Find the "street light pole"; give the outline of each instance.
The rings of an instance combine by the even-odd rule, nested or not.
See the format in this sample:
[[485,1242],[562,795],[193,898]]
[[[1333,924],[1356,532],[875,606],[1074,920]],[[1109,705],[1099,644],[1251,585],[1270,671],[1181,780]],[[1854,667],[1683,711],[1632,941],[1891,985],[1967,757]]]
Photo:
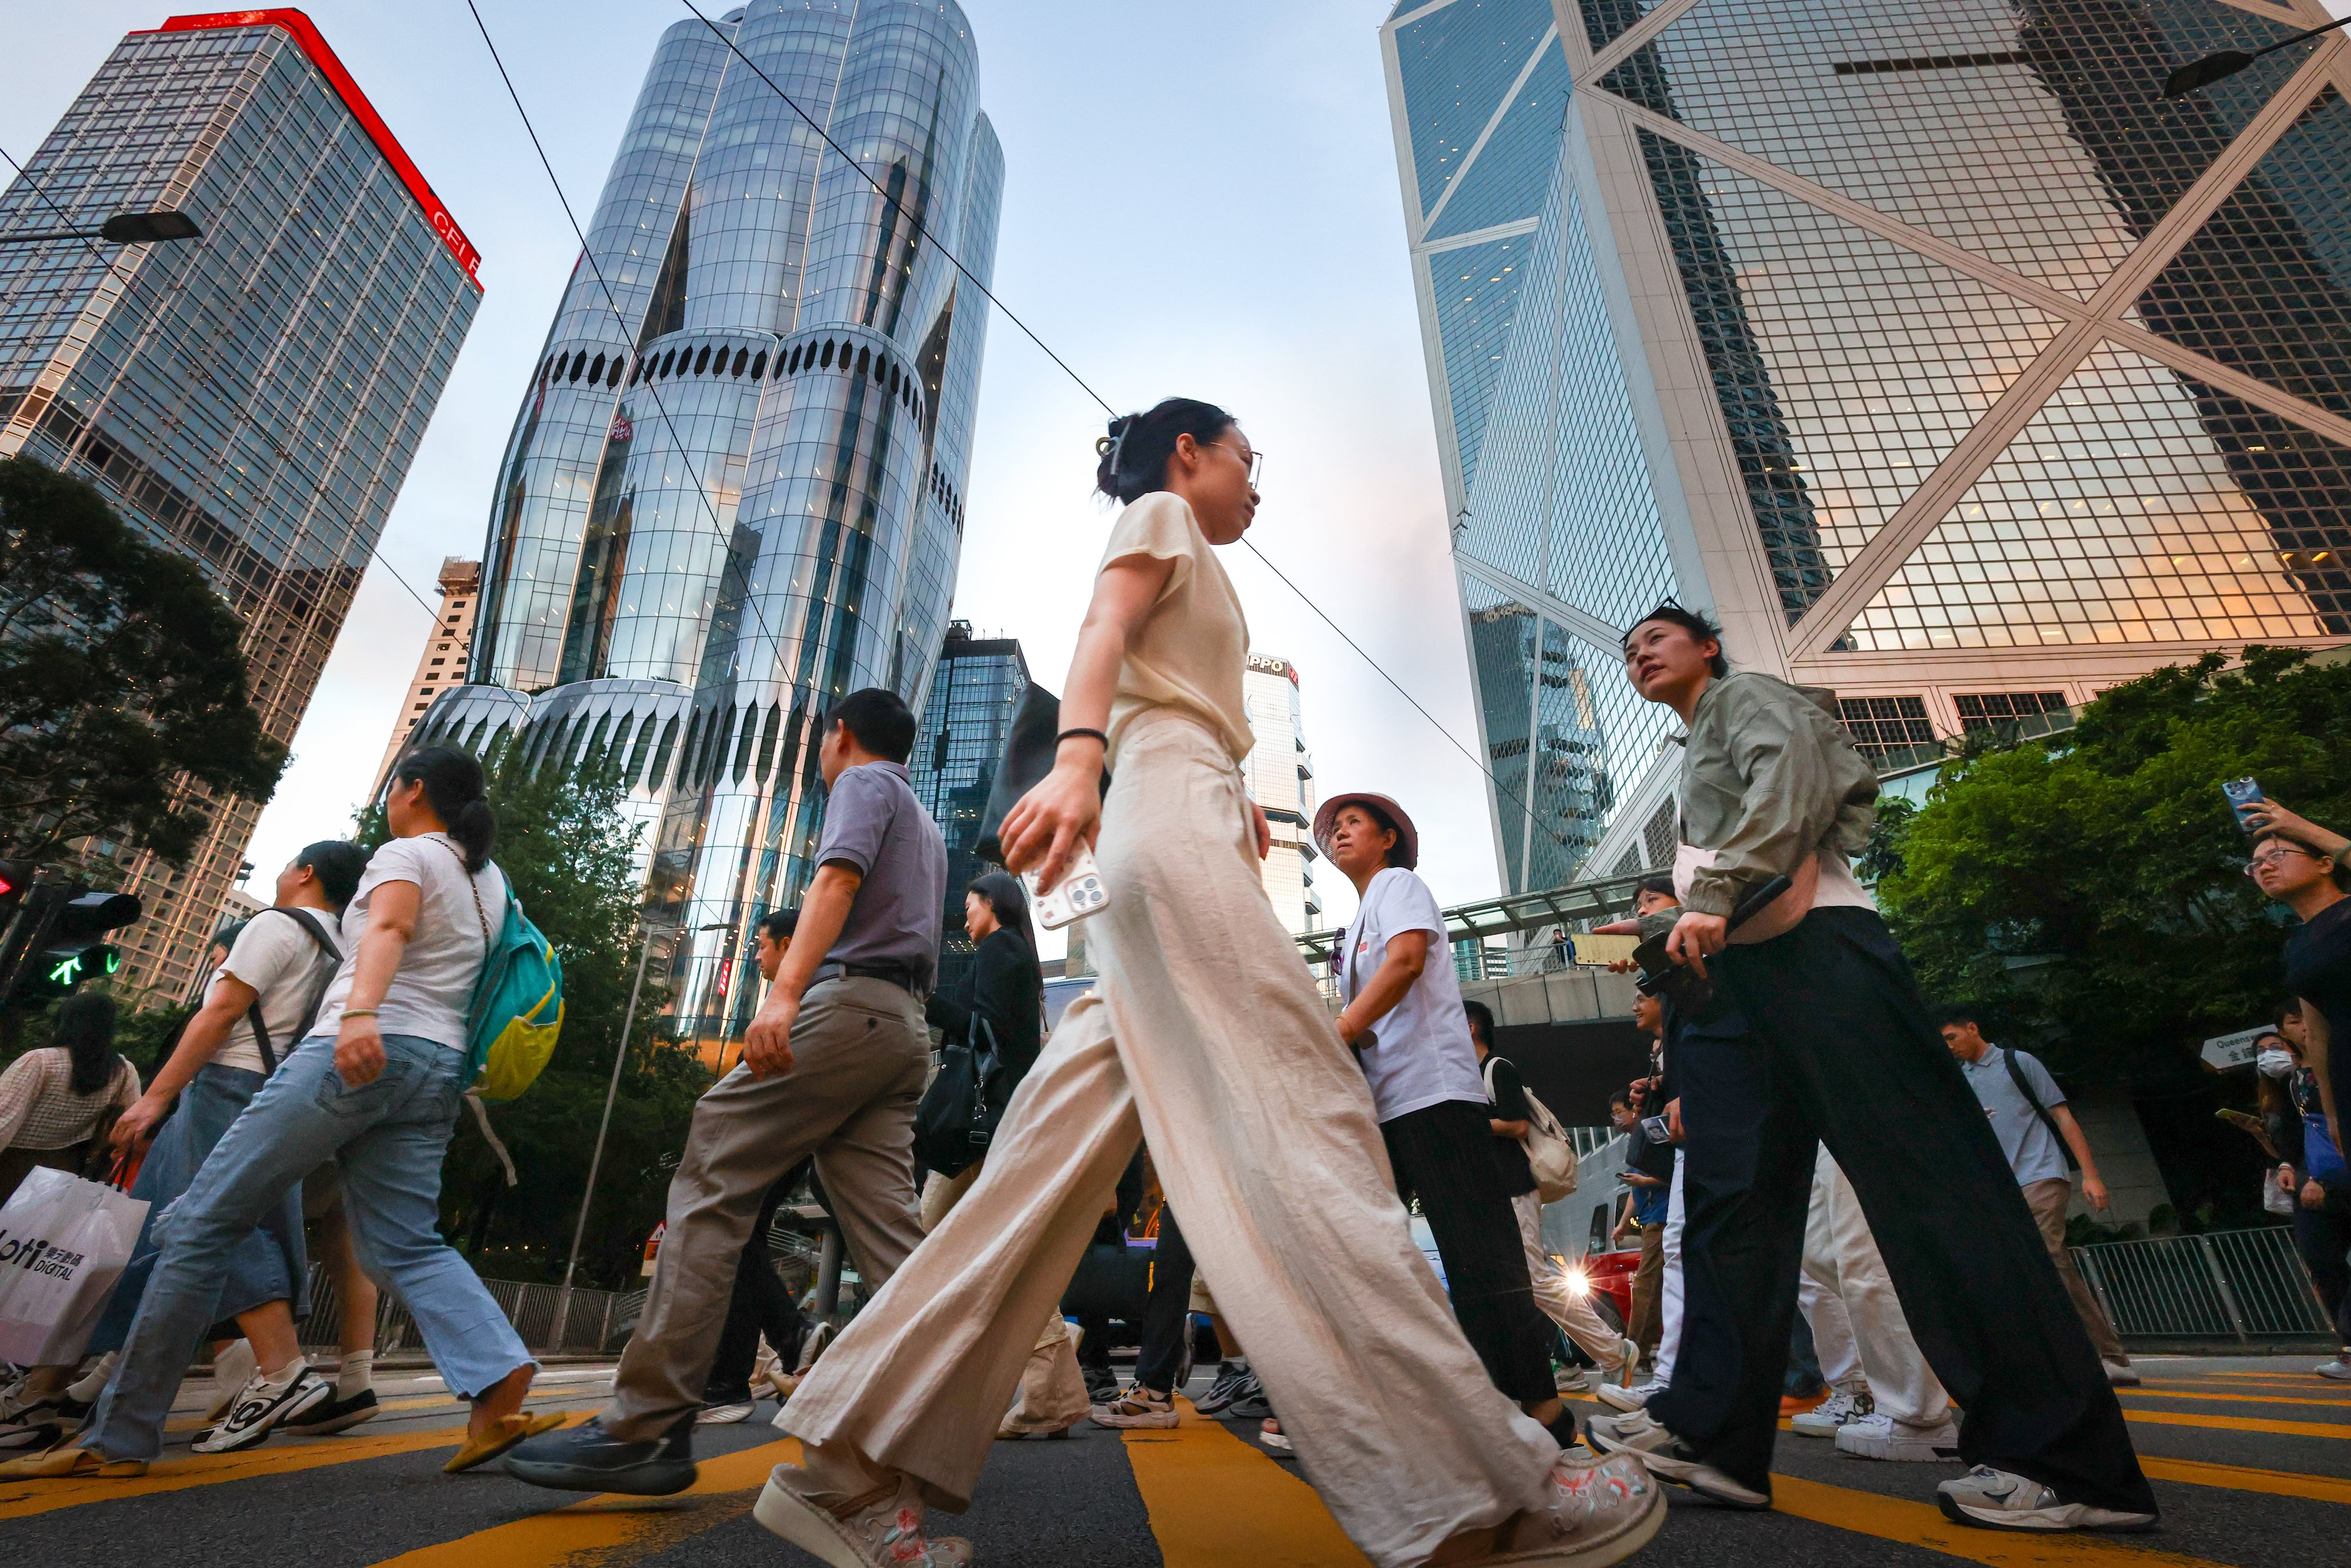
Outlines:
[[145,213],[117,214],[94,229],[64,229],[0,235],[0,246],[27,244],[58,240],[102,240],[113,244],[164,243],[201,237],[202,230],[193,218],[178,211],[166,209]]
[[2250,53],[2233,50],[2218,52],[2180,67],[2170,75],[2160,96],[2166,100],[2179,98],[2247,69],[2261,57],[2307,41],[2351,24],[2351,16],[2305,31]]
[[566,1336],[576,1267],[601,1167],[601,1161],[644,976],[658,928],[648,927],[627,1007],[591,1162],[555,1312],[555,1343],[551,1349],[560,1352]]

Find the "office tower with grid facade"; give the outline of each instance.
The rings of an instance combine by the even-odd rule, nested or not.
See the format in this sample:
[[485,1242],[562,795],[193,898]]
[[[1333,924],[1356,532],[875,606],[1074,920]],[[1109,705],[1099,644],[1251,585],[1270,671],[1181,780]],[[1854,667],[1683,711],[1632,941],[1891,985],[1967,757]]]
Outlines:
[[1279,918],[1286,928],[1299,935],[1322,926],[1322,904],[1313,886],[1312,864],[1317,856],[1310,831],[1316,805],[1311,758],[1303,737],[1300,677],[1296,666],[1285,659],[1252,653],[1245,668],[1243,695],[1256,743],[1242,766],[1245,783],[1253,800],[1267,812],[1272,845],[1261,865],[1263,883]]
[[543,767],[617,760],[648,836],[651,917],[682,927],[668,1018],[673,1034],[715,1049],[740,1036],[757,999],[747,957],[759,915],[797,901],[811,873],[824,797],[816,758],[825,709],[852,689],[884,685],[920,707],[944,631],[957,561],[1003,172],[1001,151],[979,100],[977,50],[967,17],[951,0],[869,0],[852,8],[765,0],[707,24],[688,17],[662,35],[545,345],[525,371],[517,415],[491,500],[470,685],[438,697],[419,735],[487,748],[503,734]]
[[983,813],[1021,701],[1031,683],[1021,645],[1015,639],[975,637],[967,622],[951,621],[933,671],[910,767],[913,790],[941,827],[948,856],[938,986],[943,988],[961,978],[971,962],[973,947],[964,929],[965,892],[975,878],[999,866],[978,852]]
[[[0,246],[0,455],[19,455],[89,481],[144,538],[193,559],[244,621],[249,695],[269,737],[291,741],[480,299],[476,252],[314,26],[298,10],[183,16],[124,37],[0,197],[0,234],[94,228],[111,214],[177,207],[198,221],[201,239],[120,247],[72,239]],[[214,802],[212,828],[184,866],[168,865],[131,846],[94,845],[148,912],[122,936],[132,984],[164,1000],[185,995],[260,811],[258,802]]]
[[1670,716],[1638,700],[1621,675],[1620,631],[1669,593],[1721,619],[1733,663],[1837,691],[1855,737],[1877,756],[2075,704],[2144,671],[2247,643],[2330,645],[2351,626],[2351,47],[2338,36],[2282,51],[2197,96],[2159,99],[2173,68],[2220,50],[2252,51],[2330,18],[2309,0],[1403,0],[1382,30],[1411,252],[1506,884],[1523,889],[1655,862],[1672,836],[1660,745]]
[[391,764],[406,747],[432,704],[443,691],[464,685],[480,595],[480,561],[458,557],[444,559],[437,578],[442,601],[422,645],[416,667],[375,776],[379,792],[386,780]]

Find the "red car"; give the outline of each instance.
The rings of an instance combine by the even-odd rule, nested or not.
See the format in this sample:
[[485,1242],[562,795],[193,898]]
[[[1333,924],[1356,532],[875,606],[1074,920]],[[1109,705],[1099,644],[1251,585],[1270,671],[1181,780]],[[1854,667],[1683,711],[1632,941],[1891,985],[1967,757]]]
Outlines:
[[1592,1253],[1566,1267],[1572,1285],[1580,1277],[1591,1290],[1604,1322],[1614,1315],[1615,1327],[1621,1333],[1632,1314],[1631,1284],[1642,1256],[1641,1249],[1637,1248],[1603,1253]]

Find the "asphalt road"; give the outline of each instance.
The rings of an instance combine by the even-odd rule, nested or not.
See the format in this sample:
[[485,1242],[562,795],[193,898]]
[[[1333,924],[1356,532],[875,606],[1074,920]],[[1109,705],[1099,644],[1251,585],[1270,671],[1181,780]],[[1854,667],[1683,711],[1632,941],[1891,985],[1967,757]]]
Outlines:
[[[770,1402],[748,1424],[701,1428],[702,1479],[694,1491],[653,1504],[611,1497],[572,1502],[489,1471],[455,1478],[440,1474],[463,1414],[431,1378],[381,1378],[386,1414],[342,1437],[278,1439],[242,1455],[210,1459],[176,1447],[141,1480],[0,1484],[0,1535],[7,1561],[52,1568],[158,1563],[197,1568],[331,1568],[388,1562],[420,1568],[808,1568],[812,1561],[766,1534],[747,1515],[769,1466],[798,1449],[767,1425]],[[1956,1467],[1865,1463],[1790,1433],[1780,1439],[1773,1513],[1734,1513],[1677,1492],[1669,1522],[1640,1562],[1723,1568],[1970,1562],[2010,1568],[2081,1563],[2104,1568],[2340,1568],[2351,1560],[2351,1386],[2314,1378],[2309,1355],[2262,1359],[2145,1358],[2146,1387],[2124,1394],[2134,1436],[2166,1515],[2161,1533],[2126,1538],[2044,1540],[1956,1529],[1932,1508],[1933,1485]],[[1248,1440],[1255,1424],[1209,1422],[1187,1411],[1177,1430],[1120,1434],[1086,1426],[1067,1440],[997,1445],[973,1511],[953,1523],[991,1568],[1334,1568],[1362,1564],[1295,1468]],[[609,1368],[558,1367],[544,1375],[533,1406],[587,1413],[609,1383]],[[199,1422],[183,1413],[174,1445]]]

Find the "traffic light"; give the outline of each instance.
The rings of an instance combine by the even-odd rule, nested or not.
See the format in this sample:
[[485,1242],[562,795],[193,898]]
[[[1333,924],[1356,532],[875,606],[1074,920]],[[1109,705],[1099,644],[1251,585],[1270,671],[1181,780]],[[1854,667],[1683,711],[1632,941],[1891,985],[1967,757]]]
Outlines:
[[73,993],[83,982],[114,974],[121,967],[120,949],[102,939],[107,933],[139,919],[143,908],[135,895],[88,889],[85,884],[38,884],[29,890],[18,919],[25,924],[10,1001],[36,1004]]

